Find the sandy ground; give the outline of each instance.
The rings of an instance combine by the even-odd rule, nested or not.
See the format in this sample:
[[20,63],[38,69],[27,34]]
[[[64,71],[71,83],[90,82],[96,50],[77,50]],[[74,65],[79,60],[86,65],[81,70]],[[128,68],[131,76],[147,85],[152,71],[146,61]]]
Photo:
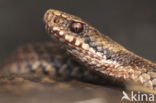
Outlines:
[[[45,78],[39,82],[24,80],[21,78],[16,78],[16,79],[10,82],[9,80],[9,82],[6,80],[1,80],[0,85],[0,103],[132,103],[132,102],[125,100],[124,100],[121,102],[122,95],[123,97],[122,90],[118,88],[117,88],[101,86],[88,83],[81,82],[76,80],[66,81],[67,82],[51,80],[47,78]],[[139,102],[142,103],[144,102]]]
[[[20,77],[12,82],[6,82],[6,81],[0,84],[0,103],[120,103],[121,101],[122,94],[122,90],[116,88],[100,86],[87,83],[83,83],[78,81],[73,80],[71,81],[65,82],[50,80],[46,78],[39,83],[40,82],[31,82],[26,80],[22,80]],[[125,100],[124,103],[129,103],[129,102]]]

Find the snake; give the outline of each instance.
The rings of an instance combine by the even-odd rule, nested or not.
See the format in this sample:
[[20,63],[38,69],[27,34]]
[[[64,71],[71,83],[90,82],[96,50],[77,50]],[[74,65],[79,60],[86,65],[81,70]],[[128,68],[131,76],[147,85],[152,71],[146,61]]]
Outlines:
[[144,88],[152,90],[156,90],[156,64],[135,54],[119,44],[106,35],[102,33],[80,18],[76,16],[58,10],[50,9],[45,12],[43,19],[44,25],[45,23],[45,28],[48,33],[53,40],[43,43],[26,44],[26,45],[20,47],[14,52],[11,55],[5,62],[0,72],[1,77],[9,78],[13,73],[15,76],[24,76],[26,73],[25,78],[29,78],[31,75],[35,74],[38,76],[47,75],[53,78],[58,77],[62,77],[63,79],[70,78],[82,80],[86,81],[97,82],[98,80],[103,81],[107,78],[113,81],[118,81],[122,84],[130,83],[134,83]]

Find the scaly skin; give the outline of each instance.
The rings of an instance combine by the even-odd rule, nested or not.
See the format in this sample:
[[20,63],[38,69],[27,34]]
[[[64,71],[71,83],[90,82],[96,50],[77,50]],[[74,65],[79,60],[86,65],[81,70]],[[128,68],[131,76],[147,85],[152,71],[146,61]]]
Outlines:
[[[123,82],[124,83],[129,82],[136,83],[147,88],[151,89],[155,89],[156,83],[156,74],[155,69],[156,71],[156,65],[150,61],[143,58],[129,51],[122,46],[115,42],[111,39],[105,35],[99,32],[99,31],[88,24],[81,19],[75,16],[65,13],[61,11],[50,9],[45,13],[44,18],[44,22],[46,26],[46,28],[49,34],[59,42],[65,48],[67,52],[73,56],[84,65],[86,65],[86,69],[93,71],[97,73],[97,75],[102,75],[103,77],[108,76]],[[75,29],[74,33],[71,28],[72,23],[79,23],[83,26],[83,30],[79,33],[76,31],[80,29]]]
[[[65,78],[74,78],[83,80],[88,81],[98,81],[99,79],[107,77],[120,82],[123,84],[130,83],[135,83],[138,85],[145,87],[149,89],[154,90],[156,85],[156,71],[155,73],[156,66],[155,64],[129,51],[122,46],[117,43],[88,24],[81,19],[75,16],[56,10],[50,9],[45,13],[44,17],[44,21],[46,29],[52,38],[56,39],[56,43],[51,42],[47,43],[42,43],[30,45],[31,44],[21,47],[8,59],[1,72],[1,77],[3,78],[8,77],[12,74],[17,74],[14,76],[22,76],[25,74],[29,74],[24,78],[29,78],[30,74],[37,74],[37,76],[41,76],[43,74],[53,77],[58,76]],[[69,56],[65,55],[65,51],[72,56],[76,58],[76,60],[72,60]],[[60,49],[57,43],[59,43],[63,49]],[[84,67],[80,67],[79,61]],[[74,26],[76,29],[71,28]],[[101,79],[104,81],[106,80]]]

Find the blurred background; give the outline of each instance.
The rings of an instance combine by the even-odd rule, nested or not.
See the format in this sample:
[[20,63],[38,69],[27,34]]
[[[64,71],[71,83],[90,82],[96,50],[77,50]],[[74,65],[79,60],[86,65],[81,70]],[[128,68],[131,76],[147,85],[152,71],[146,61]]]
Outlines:
[[0,62],[7,56],[18,46],[26,43],[40,41],[44,42],[45,41],[50,40],[50,38],[45,31],[42,21],[43,16],[46,10],[51,8],[61,10],[78,16],[89,22],[92,25],[100,30],[100,31],[109,36],[114,40],[125,46],[125,47],[138,54],[155,62],[156,62],[156,46],[155,48],[156,42],[156,5],[155,7],[156,2],[152,0],[148,1],[138,0],[0,0]]
[[[87,21],[106,35],[110,36],[114,40],[118,42],[123,45],[130,50],[144,57],[156,62],[156,13],[156,2],[153,0],[90,0],[0,0],[0,63],[5,58],[13,51],[15,50],[17,46],[32,42],[43,42],[51,39],[50,38],[45,31],[43,23],[43,16],[46,10],[51,8],[61,10],[80,17]],[[108,103],[121,102],[122,93],[123,92],[110,87],[104,87],[74,82],[62,83],[55,83],[54,81],[53,85],[44,86],[38,82],[36,85],[30,83],[24,85],[20,87],[16,86],[16,85],[12,87],[4,85],[4,89],[2,84],[0,87],[0,102],[3,103],[44,103],[74,103],[70,101],[78,100],[78,101],[90,99],[92,100],[88,102],[73,102],[76,103],[107,103],[109,102],[102,102],[106,99],[111,102]],[[32,87],[32,91],[27,92],[29,87]],[[9,88],[13,92],[6,92]],[[96,98],[96,102],[93,102],[94,98]],[[83,89],[84,86],[87,89]],[[2,90],[4,92],[2,95]],[[97,98],[100,97],[100,100]]]

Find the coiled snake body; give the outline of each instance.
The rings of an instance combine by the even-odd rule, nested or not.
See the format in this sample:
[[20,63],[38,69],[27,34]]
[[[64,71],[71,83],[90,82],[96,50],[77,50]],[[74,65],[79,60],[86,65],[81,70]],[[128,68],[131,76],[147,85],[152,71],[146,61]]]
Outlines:
[[[4,77],[9,74],[30,74],[30,73],[39,75],[42,74],[47,74],[52,77],[56,75],[62,76],[64,78],[70,77],[79,79],[83,79],[89,81],[93,81],[100,77],[105,77],[112,78],[123,83],[123,84],[129,82],[136,83],[141,86],[154,90],[156,86],[156,64],[153,63],[129,51],[105,35],[101,33],[96,29],[91,26],[78,17],[65,13],[61,11],[50,9],[45,13],[44,17],[44,21],[46,29],[50,35],[55,41],[55,43],[52,42],[31,44],[21,47],[9,58],[6,64],[1,71],[1,73]],[[78,64],[77,61],[80,62],[83,67]],[[75,60],[71,59],[70,56],[74,57]],[[59,48],[58,44],[62,47],[64,48]],[[66,51],[69,55],[65,55]]]

